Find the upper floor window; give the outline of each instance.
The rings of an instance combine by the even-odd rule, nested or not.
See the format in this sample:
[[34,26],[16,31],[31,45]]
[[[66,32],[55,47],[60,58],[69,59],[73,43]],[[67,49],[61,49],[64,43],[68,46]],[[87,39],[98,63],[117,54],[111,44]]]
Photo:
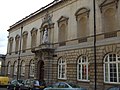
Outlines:
[[33,60],[31,60],[30,63],[29,67],[29,71],[30,73],[29,72],[30,77],[34,77],[34,75],[35,65]]
[[87,38],[85,37],[87,37],[89,32],[88,28],[88,24],[89,12],[90,10],[86,8],[82,7],[84,8],[80,8],[75,14],[77,22],[77,38],[79,38],[79,42],[86,42],[87,40]]
[[7,74],[10,74],[11,70],[11,66],[10,62],[8,62],[7,67]]
[[104,82],[113,83],[120,83],[120,58],[117,54],[111,53],[110,53],[106,55],[104,59]]
[[31,48],[35,48],[36,47],[37,39],[37,29],[35,28],[34,27],[31,31]]
[[25,52],[27,44],[27,40],[28,32],[26,31],[24,31],[22,36],[23,40],[22,48],[23,52]]
[[16,61],[15,60],[13,67],[14,71],[13,69],[14,75],[17,75],[17,70],[18,72],[17,68],[18,70],[18,65]]
[[20,36],[18,35],[16,35],[15,39],[16,43],[15,48],[15,53],[17,54],[19,50],[19,44]]
[[61,16],[61,17],[58,21],[58,25],[59,29],[58,34],[58,41],[60,46],[62,46],[66,45],[67,35],[68,29],[67,31],[68,27],[68,18],[63,16]]
[[23,60],[21,63],[21,70],[20,68],[21,72],[21,76],[24,76],[25,72],[25,62]]
[[116,37],[117,36],[117,32],[116,31],[118,26],[117,17],[118,14],[117,13],[118,1],[120,0],[103,0],[105,1],[100,4],[100,8],[102,15],[102,24],[103,28],[102,29],[105,34],[104,35],[105,38]]
[[86,81],[90,80],[89,79],[89,65],[87,56],[83,55],[84,56],[80,56],[78,59],[77,64],[77,80]]
[[58,61],[58,79],[66,79],[66,60],[65,59],[61,57]]
[[104,17],[103,15],[104,20],[103,18],[104,22],[104,32],[106,33],[107,32],[111,32],[115,31],[116,25],[115,13],[116,13],[114,9],[112,8],[110,8],[104,11]]
[[9,54],[13,53],[12,52],[13,44],[13,39],[14,41],[13,37],[10,37],[9,42]]

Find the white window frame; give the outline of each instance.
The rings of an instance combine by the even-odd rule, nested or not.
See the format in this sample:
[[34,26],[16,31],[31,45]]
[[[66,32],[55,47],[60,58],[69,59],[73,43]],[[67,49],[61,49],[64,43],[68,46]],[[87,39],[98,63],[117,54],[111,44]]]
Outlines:
[[21,76],[24,76],[25,74],[25,63],[26,62],[22,61],[21,66]]
[[29,66],[30,71],[29,75],[31,76],[29,77],[34,77],[34,71],[35,65],[33,59],[30,63],[30,68]]
[[[84,55],[83,55],[79,57],[77,61],[77,80],[80,81],[89,81],[89,66],[88,57]],[[82,71],[83,73],[82,68],[83,65],[86,65],[86,79],[83,79],[82,76]],[[82,62],[84,57],[85,57],[86,61],[84,62]],[[79,76],[79,74],[80,74],[80,75]]]
[[[104,70],[104,82],[107,83],[117,83],[115,84],[120,83],[120,75],[119,77],[120,73],[120,71],[119,73],[120,69],[119,71],[120,67],[118,67],[118,63],[120,66],[120,57],[116,54],[115,54],[116,53],[110,53],[106,55],[104,59],[104,66],[103,64]],[[116,72],[117,76],[116,74],[117,78],[116,76],[117,80],[116,82],[112,81],[114,82],[110,81],[110,64],[115,64],[116,66]],[[114,54],[117,56],[115,56],[116,60],[117,61],[111,61],[110,63],[110,57],[108,56],[112,55],[113,56]],[[107,67],[108,69],[107,70],[108,76],[106,76],[106,70],[105,66],[107,63]],[[107,81],[105,77],[108,77],[108,79]],[[114,57],[111,58],[113,59]],[[108,61],[105,61],[106,60]]]
[[[66,79],[66,67],[68,67],[66,66],[66,60],[61,57],[60,59],[58,60],[58,79]],[[64,72],[63,72],[63,69],[64,69]],[[65,67],[63,68],[63,67]],[[64,73],[64,74],[63,73]]]

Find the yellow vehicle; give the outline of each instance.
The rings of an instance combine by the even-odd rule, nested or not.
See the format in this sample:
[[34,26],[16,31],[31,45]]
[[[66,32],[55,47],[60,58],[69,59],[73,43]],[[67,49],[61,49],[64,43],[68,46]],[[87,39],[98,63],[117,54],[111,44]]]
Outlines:
[[0,76],[0,86],[8,86],[9,82],[9,78],[5,76]]

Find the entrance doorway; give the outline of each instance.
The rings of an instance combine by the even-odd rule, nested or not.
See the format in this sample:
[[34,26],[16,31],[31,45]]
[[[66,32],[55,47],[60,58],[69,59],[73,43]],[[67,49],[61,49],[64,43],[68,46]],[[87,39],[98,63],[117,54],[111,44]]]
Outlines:
[[45,80],[44,79],[44,63],[41,59],[41,61],[39,61],[38,66],[38,79],[41,81]]

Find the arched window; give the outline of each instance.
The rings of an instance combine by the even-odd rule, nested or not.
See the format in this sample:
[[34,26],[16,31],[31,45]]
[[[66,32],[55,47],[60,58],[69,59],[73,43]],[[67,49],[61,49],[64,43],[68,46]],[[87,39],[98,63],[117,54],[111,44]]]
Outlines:
[[16,61],[15,60],[13,67],[14,71],[13,69],[14,75],[18,75],[17,74],[18,65]]
[[83,55],[84,56],[80,56],[78,59],[77,64],[77,80],[84,81],[88,81],[89,79],[89,65],[87,56]]
[[104,82],[113,83],[120,83],[120,58],[117,54],[111,53],[110,53],[106,55],[104,59]]
[[115,31],[115,26],[116,28],[115,24],[116,26],[115,14],[115,10],[112,8],[108,8],[110,9],[105,10],[104,15],[104,20],[103,18],[104,22],[104,28],[105,26],[104,30],[106,30],[103,32],[107,33],[105,32],[111,32]]
[[10,74],[11,70],[11,66],[10,62],[8,62],[7,67],[7,74]]
[[9,54],[11,55],[13,47],[13,42],[14,38],[12,37],[10,37],[9,42]]
[[34,27],[31,31],[31,48],[35,48],[36,47],[37,35],[37,29],[35,28]]
[[61,57],[58,61],[58,79],[66,79],[66,60]]
[[103,30],[102,28],[104,35],[104,37],[107,38],[116,37],[117,35],[117,31],[116,33],[118,25],[117,15],[118,17],[117,10],[118,12],[117,8],[118,10],[118,4],[119,0],[106,0],[102,1],[102,3],[100,4],[100,8],[102,15],[102,20],[103,26],[102,24],[103,28]]
[[27,44],[27,40],[28,32],[26,31],[24,31],[22,36],[23,40],[22,48],[23,52],[24,53],[26,49]]
[[19,44],[20,36],[18,35],[16,35],[15,39],[16,43],[15,48],[15,53],[17,54],[19,50]]
[[75,13],[77,24],[77,35],[78,41],[79,43],[83,42],[87,42],[87,36],[90,36],[88,35],[89,33],[88,26],[89,12],[90,10],[88,8],[84,7],[79,9],[78,9],[76,13]]
[[66,28],[65,24],[62,24],[59,29],[59,42],[64,42],[66,39]]
[[69,18],[63,16],[62,15],[58,21],[58,27],[59,29],[58,34],[58,38],[59,46],[63,46],[66,45],[67,35],[68,21]]
[[34,73],[35,67],[34,60],[31,60],[29,66],[29,73],[30,77],[34,77]]
[[78,38],[85,37],[87,36],[87,31],[88,33],[87,28],[87,18],[85,17],[81,17],[79,21],[78,22],[78,31],[77,35],[78,33]]
[[24,76],[25,74],[25,61],[22,61],[21,64],[21,68],[20,71],[21,69],[20,73],[21,71],[21,76]]

